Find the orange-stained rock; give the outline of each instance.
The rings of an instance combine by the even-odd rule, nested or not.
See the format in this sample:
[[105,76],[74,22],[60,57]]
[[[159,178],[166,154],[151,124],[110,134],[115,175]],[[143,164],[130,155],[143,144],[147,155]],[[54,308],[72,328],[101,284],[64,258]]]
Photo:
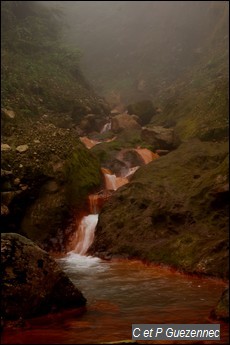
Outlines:
[[146,164],[150,163],[153,160],[160,157],[159,156],[157,153],[153,153],[153,152],[145,148],[138,148],[134,150],[141,156],[141,157],[145,163]]
[[81,137],[79,138],[82,143],[89,149],[96,145],[100,143],[99,141],[88,139],[90,138],[85,137]]

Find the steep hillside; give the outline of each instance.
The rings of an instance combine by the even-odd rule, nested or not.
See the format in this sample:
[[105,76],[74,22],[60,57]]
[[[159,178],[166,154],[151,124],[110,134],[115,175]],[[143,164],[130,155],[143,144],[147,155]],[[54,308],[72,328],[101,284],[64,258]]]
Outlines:
[[[103,118],[107,113],[108,107],[102,98],[98,97],[83,76],[79,67],[79,51],[65,47],[61,44],[62,16],[58,10],[49,10],[37,2],[13,1],[3,1],[2,6],[2,106],[1,113],[2,125],[1,148],[1,215],[4,232],[18,232],[28,237],[47,249],[54,248],[60,250],[71,231],[75,231],[75,223],[71,221],[86,208],[86,199],[89,192],[101,187],[102,177],[98,160],[79,141],[79,130],[76,126],[84,115],[91,113]],[[69,225],[68,234],[64,232]]]
[[5,108],[10,108],[16,111],[20,116],[29,117],[35,117],[43,114],[47,112],[55,112],[61,114],[68,114],[72,116],[73,120],[78,120],[79,115],[90,113],[100,114],[104,115],[107,109],[102,99],[98,97],[83,76],[79,67],[80,50],[76,49],[70,48],[63,44],[61,40],[62,36],[62,13],[54,9],[48,9],[39,4],[39,2],[10,1],[3,1],[1,10],[2,24],[2,106]]

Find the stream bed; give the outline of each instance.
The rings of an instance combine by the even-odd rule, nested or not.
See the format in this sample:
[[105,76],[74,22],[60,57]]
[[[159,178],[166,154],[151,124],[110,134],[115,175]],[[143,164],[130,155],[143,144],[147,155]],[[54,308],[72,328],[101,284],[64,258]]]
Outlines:
[[[132,324],[189,323],[210,323],[209,316],[210,311],[217,302],[226,284],[220,280],[209,278],[203,278],[185,275],[163,267],[145,264],[139,261],[127,260],[104,261],[98,258],[83,256],[71,252],[65,257],[57,260],[62,268],[87,299],[87,310],[78,316],[75,311],[60,313],[34,319],[30,322],[30,326],[24,329],[7,332],[3,335],[3,343],[8,344],[90,344],[105,343],[124,340],[131,340],[131,334]],[[228,343],[228,324],[221,323],[221,340],[217,343]],[[213,341],[196,341],[195,343],[213,343]],[[161,343],[180,343],[173,341],[161,341]],[[146,343],[154,343],[154,341],[146,341]],[[186,344],[193,343],[186,340]]]

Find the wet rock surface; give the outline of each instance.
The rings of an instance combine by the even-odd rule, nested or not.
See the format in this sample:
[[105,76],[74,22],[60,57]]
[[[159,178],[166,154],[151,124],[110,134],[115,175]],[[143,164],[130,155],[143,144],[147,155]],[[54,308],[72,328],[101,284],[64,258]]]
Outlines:
[[33,242],[18,234],[12,233],[3,233],[1,236],[1,251],[2,283],[2,313],[3,319],[9,320],[13,320],[21,318],[29,318],[48,313],[68,308],[74,308],[86,305],[86,300],[82,294],[61,270],[56,262],[44,251],[33,243]]

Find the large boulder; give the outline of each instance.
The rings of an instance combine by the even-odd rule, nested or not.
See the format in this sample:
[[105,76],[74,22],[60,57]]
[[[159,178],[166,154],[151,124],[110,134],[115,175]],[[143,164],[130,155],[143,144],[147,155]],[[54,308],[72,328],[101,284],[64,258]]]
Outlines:
[[79,125],[80,129],[82,130],[86,133],[90,133],[95,131],[99,133],[102,127],[105,122],[105,118],[102,117],[94,114],[87,114],[87,115],[83,117]]
[[142,140],[148,143],[155,149],[171,150],[176,148],[179,144],[179,140],[175,133],[173,128],[165,128],[161,126],[154,126],[150,127],[143,127],[142,129],[141,136]]
[[107,103],[102,99],[98,99],[96,97],[92,98],[86,98],[83,100],[75,101],[71,115],[72,118],[75,123],[79,125],[84,117],[88,114],[94,114],[98,115],[98,117],[102,119],[106,117],[106,115],[108,115],[110,111],[110,109]]
[[1,236],[1,262],[2,272],[1,276],[2,282],[2,301],[1,305],[3,318],[7,320],[12,320],[20,318],[29,318],[55,311],[61,310],[67,308],[75,308],[85,306],[86,300],[82,294],[61,270],[55,260],[50,257],[47,253],[37,246],[31,241],[21,235],[13,233],[3,233]]
[[228,143],[221,143],[201,142],[197,139],[183,144],[177,149],[161,157],[146,165],[140,167],[133,177],[130,183],[122,187],[114,193],[109,202],[103,206],[95,233],[95,239],[90,251],[98,256],[111,255],[122,255],[130,257],[135,257],[153,262],[167,264],[191,273],[207,274],[224,278],[228,277],[228,191],[227,187],[228,179]]
[[157,114],[157,110],[153,105],[152,101],[148,100],[144,100],[139,102],[138,102],[127,106],[128,114],[138,116],[140,124],[143,126],[149,123],[153,117],[153,116]]
[[141,128],[141,127],[135,119],[135,118],[125,113],[114,116],[112,119],[111,128],[111,130],[116,133],[123,131],[121,130],[137,130]]

